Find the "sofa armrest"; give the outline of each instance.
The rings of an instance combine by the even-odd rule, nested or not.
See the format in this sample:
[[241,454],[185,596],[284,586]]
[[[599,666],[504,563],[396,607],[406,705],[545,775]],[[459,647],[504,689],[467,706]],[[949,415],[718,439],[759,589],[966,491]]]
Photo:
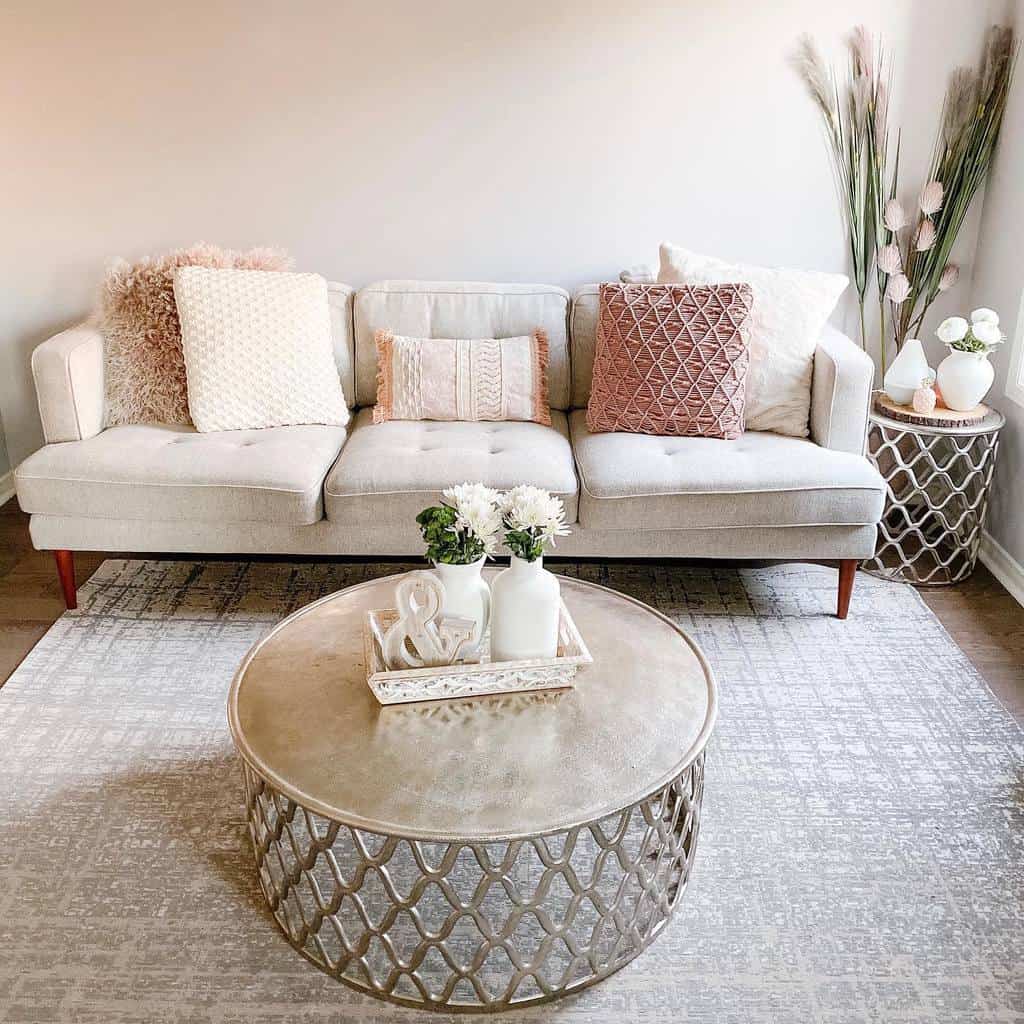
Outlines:
[[854,341],[830,325],[826,325],[814,355],[810,418],[810,437],[821,447],[858,454],[864,453],[870,402],[875,370],[873,361]]
[[104,354],[103,335],[94,327],[83,324],[61,332],[39,345],[32,353],[31,364],[45,440],[49,443],[79,440],[95,436],[103,429],[104,403]]

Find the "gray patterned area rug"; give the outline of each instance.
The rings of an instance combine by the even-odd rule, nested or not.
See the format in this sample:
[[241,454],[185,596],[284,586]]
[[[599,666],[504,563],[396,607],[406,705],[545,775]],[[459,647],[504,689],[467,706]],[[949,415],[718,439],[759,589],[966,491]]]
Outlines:
[[[586,564],[559,569],[644,599],[691,631],[712,662],[721,686],[720,719],[709,749],[704,817],[695,873],[675,919],[650,949],[613,977],[573,998],[500,1018],[519,1021],[745,1024],[752,1022],[1001,1022],[1024,1021],[1024,736],[914,591],[860,576],[848,621],[833,619],[835,572],[802,566],[749,570]],[[399,569],[394,566],[109,561],[82,589],[80,610],[58,620],[0,693],[0,1020],[23,1022],[297,1022],[351,1024],[446,1019],[374,1001],[335,982],[301,959],[278,932],[259,894],[241,806],[241,779],[225,721],[229,679],[247,648],[285,614],[332,590]]]

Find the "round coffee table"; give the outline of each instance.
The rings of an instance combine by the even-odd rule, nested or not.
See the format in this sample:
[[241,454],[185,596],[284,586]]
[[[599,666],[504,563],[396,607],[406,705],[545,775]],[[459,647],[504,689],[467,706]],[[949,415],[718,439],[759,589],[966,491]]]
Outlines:
[[497,1010],[547,1001],[602,980],[637,956],[665,928],[682,896],[692,866],[699,829],[705,750],[716,717],[716,686],[706,660],[691,639],[669,619],[636,600],[589,583],[562,578],[562,595],[595,659],[568,689],[381,707],[366,685],[362,643],[363,612],[390,605],[396,576],[354,586],[309,605],[282,622],[246,656],[232,684],[228,709],[231,732],[243,764],[246,806],[261,888],[277,922],[295,949],[332,976],[364,992],[403,1004],[447,1010]]

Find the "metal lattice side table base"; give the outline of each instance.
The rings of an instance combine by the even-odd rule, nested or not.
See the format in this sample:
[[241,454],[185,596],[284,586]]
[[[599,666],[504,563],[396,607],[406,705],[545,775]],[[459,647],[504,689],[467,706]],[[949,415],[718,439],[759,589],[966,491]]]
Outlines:
[[262,890],[276,920],[291,944],[325,972],[358,990],[405,1005],[448,1011],[495,1011],[545,1002],[601,981],[633,959],[662,932],[682,897],[692,866],[699,829],[704,773],[703,751],[677,778],[648,798],[607,817],[548,835],[500,841],[425,841],[367,832],[312,813],[278,791],[243,763],[248,821]]
[[1002,416],[994,412],[975,429],[931,429],[893,420],[872,413],[867,453],[886,481],[886,505],[879,527],[875,556],[861,564],[864,570],[882,578],[925,587],[954,584],[968,577],[975,568],[987,509],[988,493],[997,455]]

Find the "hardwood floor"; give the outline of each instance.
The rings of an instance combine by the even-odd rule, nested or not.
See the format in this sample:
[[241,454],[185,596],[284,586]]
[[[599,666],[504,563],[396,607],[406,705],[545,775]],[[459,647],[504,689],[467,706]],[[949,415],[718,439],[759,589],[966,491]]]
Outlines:
[[[956,587],[921,591],[926,602],[1004,704],[1024,727],[1024,611],[984,567],[980,567],[969,581]],[[33,550],[28,532],[28,518],[13,499],[0,508],[0,685],[6,680],[29,651],[65,609],[52,553]],[[86,580],[106,557],[101,553],[75,553],[76,573],[79,582]],[[856,614],[856,595],[854,591],[852,614]]]

